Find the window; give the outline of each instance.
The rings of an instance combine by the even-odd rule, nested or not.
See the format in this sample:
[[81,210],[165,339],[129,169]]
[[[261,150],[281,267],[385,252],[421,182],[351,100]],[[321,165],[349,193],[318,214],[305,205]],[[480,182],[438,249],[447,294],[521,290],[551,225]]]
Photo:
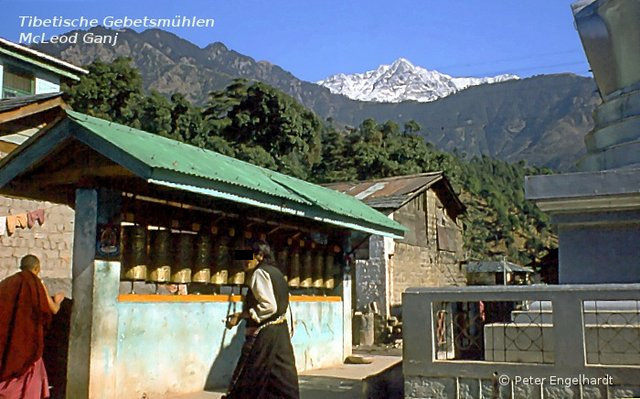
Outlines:
[[7,98],[31,95],[35,93],[35,79],[33,74],[25,70],[8,65],[4,65],[2,98]]

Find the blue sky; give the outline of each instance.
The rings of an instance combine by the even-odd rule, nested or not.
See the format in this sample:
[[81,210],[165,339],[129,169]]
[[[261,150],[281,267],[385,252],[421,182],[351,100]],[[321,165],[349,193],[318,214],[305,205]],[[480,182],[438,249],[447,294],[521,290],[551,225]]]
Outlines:
[[[99,18],[106,16],[168,18],[180,15],[216,19],[214,28],[185,28],[172,31],[202,47],[214,41],[221,41],[230,48],[259,60],[266,60],[278,65],[305,80],[315,81],[336,73],[362,72],[403,57],[418,65],[456,76],[485,76],[511,72],[520,76],[564,72],[590,75],[570,10],[570,0],[537,0],[533,2],[518,0],[399,0],[391,1],[369,0],[223,0],[128,0],[97,1],[56,0],[40,1],[18,0],[0,0],[0,36],[17,41],[20,32],[31,31],[19,26],[19,15],[33,15],[42,18],[57,16]],[[62,33],[68,29],[48,29],[47,34]],[[39,33],[43,29],[31,29]]]

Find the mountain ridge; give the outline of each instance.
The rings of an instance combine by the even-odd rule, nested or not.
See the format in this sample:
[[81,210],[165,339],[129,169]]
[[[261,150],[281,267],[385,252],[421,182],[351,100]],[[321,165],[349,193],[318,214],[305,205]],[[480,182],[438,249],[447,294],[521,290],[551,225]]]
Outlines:
[[431,102],[475,85],[488,84],[520,78],[516,75],[506,74],[489,77],[453,77],[435,70],[430,70],[415,65],[405,58],[399,58],[389,65],[383,64],[375,69],[361,73],[347,74],[342,73],[332,75],[316,83],[329,89],[332,93],[344,95],[354,100],[388,103],[394,103],[406,101]]
[[[450,151],[456,150],[469,156],[487,155],[512,162],[523,160],[533,165],[549,167],[560,170],[571,170],[575,162],[584,152],[583,136],[593,127],[592,113],[599,100],[592,79],[569,74],[547,75],[470,87],[435,101],[424,103],[409,101],[394,103],[381,103],[352,100],[345,96],[331,93],[329,89],[297,78],[290,72],[267,61],[259,61],[230,49],[222,43],[214,42],[202,48],[171,33],[156,29],[151,29],[139,33],[131,30],[120,31],[117,47],[82,44],[70,45],[51,44],[35,46],[40,50],[78,65],[84,65],[98,59],[109,63],[118,57],[130,57],[142,75],[144,88],[169,96],[175,93],[183,93],[187,99],[197,104],[205,104],[211,91],[222,89],[235,78],[261,81],[285,92],[324,119],[329,119],[338,125],[358,126],[366,117],[380,121],[393,120],[401,124],[413,119],[422,126],[421,135],[440,149]],[[95,33],[109,33],[106,28],[92,28]]]

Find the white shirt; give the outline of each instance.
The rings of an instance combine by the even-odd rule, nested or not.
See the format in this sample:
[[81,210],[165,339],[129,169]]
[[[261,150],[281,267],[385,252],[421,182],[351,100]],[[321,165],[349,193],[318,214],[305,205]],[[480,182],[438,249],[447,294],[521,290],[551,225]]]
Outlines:
[[256,299],[258,303],[254,308],[249,308],[249,313],[252,319],[257,323],[261,323],[276,313],[277,309],[277,303],[275,298],[273,286],[270,274],[261,268],[257,268],[252,275],[249,282],[249,287]]

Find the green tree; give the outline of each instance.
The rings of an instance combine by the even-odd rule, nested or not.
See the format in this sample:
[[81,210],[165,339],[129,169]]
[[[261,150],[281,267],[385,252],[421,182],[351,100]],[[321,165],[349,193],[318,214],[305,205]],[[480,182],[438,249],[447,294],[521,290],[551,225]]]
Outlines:
[[225,90],[211,93],[209,104],[204,113],[221,136],[239,150],[241,144],[245,150],[251,147],[259,147],[266,151],[275,161],[275,169],[303,178],[308,177],[313,167],[321,159],[321,134],[322,124],[315,114],[302,106],[293,99],[278,90],[259,82],[249,84],[247,81],[236,80]]
[[87,67],[89,74],[81,76],[80,81],[69,86],[63,86],[62,90],[66,93],[65,100],[73,109],[94,116],[120,123],[129,124],[134,116],[134,108],[143,96],[141,75],[138,70],[131,65],[131,60],[127,58],[119,58],[111,63],[105,63],[98,60]]
[[406,135],[414,135],[418,133],[421,129],[421,127],[414,119],[404,123],[404,129],[403,133]]

